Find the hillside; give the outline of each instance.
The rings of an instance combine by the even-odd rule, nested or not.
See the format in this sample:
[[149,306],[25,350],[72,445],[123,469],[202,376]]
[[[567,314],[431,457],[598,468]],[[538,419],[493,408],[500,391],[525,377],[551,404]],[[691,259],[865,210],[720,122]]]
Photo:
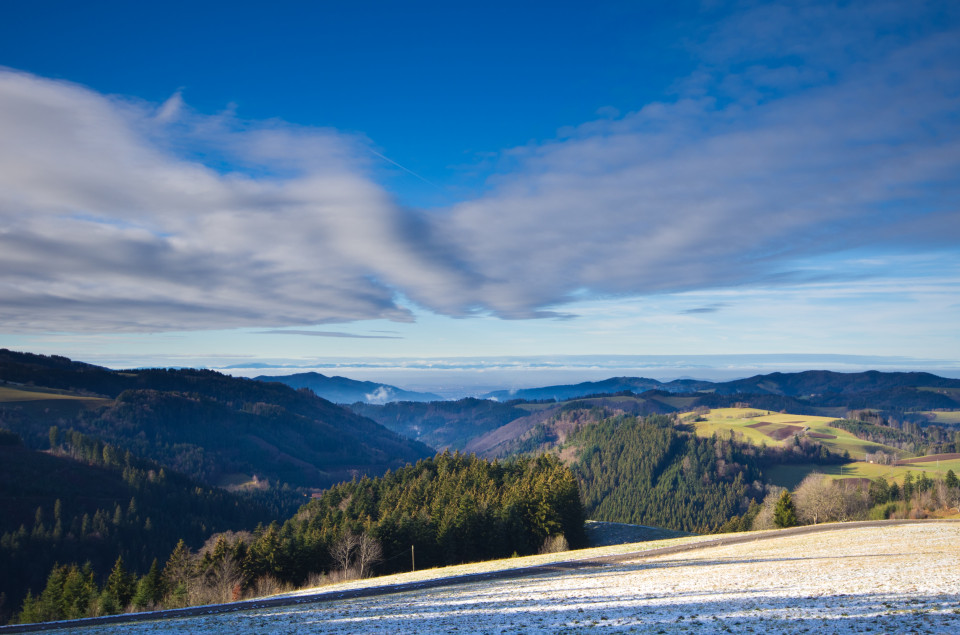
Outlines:
[[[99,438],[142,457],[149,458],[212,485],[228,485],[256,481],[321,489],[358,474],[377,474],[433,454],[429,447],[398,435],[372,421],[303,390],[295,390],[285,385],[232,377],[211,371],[158,369],[115,371],[59,358],[1,351],[0,356],[0,380],[26,385],[0,387],[0,391],[30,392],[34,399],[0,400],[0,424],[20,434],[29,447],[44,448],[50,426],[68,427]],[[43,387],[60,392],[56,397],[32,387]],[[81,398],[100,394],[101,399]]]
[[601,381],[488,393],[485,398],[503,400],[512,399],[565,401],[590,395],[609,394],[627,391],[637,394],[653,391],[683,395],[698,393],[699,404],[714,408],[732,406],[747,399],[753,407],[816,414],[815,409],[842,407],[853,409],[870,408],[901,411],[915,411],[945,409],[960,409],[960,380],[940,377],[929,373],[879,372],[842,373],[827,371],[805,371],[797,373],[772,373],[726,382],[683,380],[664,382],[646,378],[616,377]]
[[656,399],[631,396],[612,396],[580,399],[559,403],[529,404],[518,404],[517,408],[529,413],[466,443],[465,451],[491,458],[503,457],[521,453],[532,453],[549,450],[564,443],[570,434],[585,426],[595,424],[610,416],[621,415],[643,416],[673,412],[674,407]]
[[89,562],[96,576],[105,576],[119,555],[134,570],[146,571],[154,558],[165,559],[180,538],[197,547],[213,532],[251,528],[262,522],[269,522],[277,511],[250,499],[238,497],[218,489],[212,489],[153,463],[135,458],[97,440],[75,433],[58,435],[54,452],[37,452],[21,445],[16,435],[0,430],[0,571],[0,591],[8,600],[7,610],[18,606],[29,588],[39,593],[54,562]]
[[[176,631],[250,633],[298,633],[322,623],[325,633],[417,632],[422,634],[458,632],[576,632],[601,628],[610,632],[773,632],[838,633],[871,628],[879,632],[955,632],[960,619],[955,611],[960,601],[960,524],[947,522],[917,524],[839,525],[822,526],[811,532],[754,532],[743,535],[744,543],[722,545],[698,537],[539,556],[405,574],[304,591],[288,597],[223,608],[229,611],[165,617],[162,621],[126,622],[121,627],[129,635]],[[118,623],[85,628],[89,635],[116,633]],[[50,632],[70,632],[70,625]]]
[[634,377],[614,377],[602,381],[586,382],[570,385],[557,385],[545,387],[495,391],[485,394],[482,398],[503,401],[520,399],[530,401],[545,400],[563,401],[591,395],[610,394],[628,391],[638,394],[651,390],[660,390],[677,393],[687,393],[711,388],[711,382],[695,380],[676,380],[665,383],[654,379]]
[[331,377],[314,372],[285,375],[263,375],[253,378],[259,381],[281,383],[296,389],[303,388],[311,389],[317,396],[338,404],[352,404],[358,402],[377,404],[399,401],[419,402],[439,401],[443,399],[437,394],[409,391],[390,385],[366,381],[360,381],[338,376]]
[[504,404],[489,400],[466,398],[456,401],[435,401],[427,403],[398,402],[381,405],[355,403],[349,407],[356,413],[369,418],[397,433],[424,443],[438,450],[463,450],[471,440],[503,426],[509,422],[527,415],[528,411],[513,404]]

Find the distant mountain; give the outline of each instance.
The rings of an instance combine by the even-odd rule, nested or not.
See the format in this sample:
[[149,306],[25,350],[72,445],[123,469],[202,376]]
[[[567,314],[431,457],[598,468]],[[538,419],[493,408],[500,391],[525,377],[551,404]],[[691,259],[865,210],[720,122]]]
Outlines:
[[482,398],[503,401],[518,399],[530,401],[545,400],[553,400],[562,401],[591,395],[610,394],[627,391],[638,394],[651,390],[661,390],[674,393],[690,393],[711,388],[712,382],[693,380],[676,380],[665,383],[654,379],[631,377],[615,377],[606,380],[568,385],[559,385],[536,388],[494,391],[486,394]]
[[50,426],[74,429],[213,485],[253,479],[319,489],[361,474],[375,475],[434,454],[430,447],[404,437],[309,392],[277,383],[266,383],[205,370],[177,370],[155,369],[117,371],[54,357],[0,350],[0,390],[16,391],[9,383],[58,389],[76,395],[100,395],[102,400],[58,398],[38,394],[29,400],[0,400],[0,423],[20,435],[28,446],[42,449]]
[[408,391],[389,385],[366,381],[360,381],[338,376],[330,377],[314,372],[287,375],[269,376],[263,375],[256,377],[256,380],[266,382],[278,382],[297,389],[308,388],[320,397],[339,404],[351,404],[359,402],[377,404],[400,401],[421,402],[439,401],[444,399],[437,394]]
[[774,373],[721,383],[713,384],[711,391],[720,394],[771,394],[798,397],[809,397],[833,394],[845,394],[879,392],[902,388],[960,388],[960,380],[944,378],[929,373],[917,372],[890,372],[870,371],[854,373],[843,373],[828,371],[805,371],[797,373]]
[[[787,401],[806,400],[811,405],[838,406],[850,404],[853,409],[866,407],[910,409],[960,408],[960,394],[951,391],[960,390],[960,380],[940,377],[929,373],[913,372],[887,372],[871,371],[855,373],[841,373],[829,371],[806,371],[797,373],[772,373],[726,382],[714,382],[694,380],[679,380],[664,382],[646,378],[616,377],[601,381],[488,393],[484,398],[502,401],[514,399],[563,401],[592,395],[611,394],[627,391],[637,394],[652,390],[677,394],[710,393],[719,396],[751,395],[785,397]],[[718,404],[726,400],[714,399]]]

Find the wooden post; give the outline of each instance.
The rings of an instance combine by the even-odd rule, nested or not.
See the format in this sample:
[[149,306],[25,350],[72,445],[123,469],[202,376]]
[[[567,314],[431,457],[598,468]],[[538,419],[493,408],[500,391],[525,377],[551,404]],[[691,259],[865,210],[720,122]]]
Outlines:
[[415,571],[415,560],[414,545],[411,545],[411,557],[412,571]]

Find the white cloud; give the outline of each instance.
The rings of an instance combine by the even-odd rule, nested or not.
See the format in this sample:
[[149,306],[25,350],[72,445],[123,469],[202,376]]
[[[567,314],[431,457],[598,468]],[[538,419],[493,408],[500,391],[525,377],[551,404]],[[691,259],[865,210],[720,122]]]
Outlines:
[[[301,129],[274,122],[260,124],[239,121],[229,115],[204,116],[188,110],[177,94],[160,107],[108,98],[79,86],[11,71],[0,71],[0,245],[0,318],[8,331],[64,330],[141,331],[262,325],[302,325],[380,317],[405,321],[411,314],[394,303],[394,290],[382,281],[394,270],[404,271],[407,280],[422,276],[428,283],[443,284],[444,268],[432,268],[430,261],[404,233],[406,220],[384,191],[363,173],[363,140],[327,130]],[[220,173],[189,155],[223,156],[237,171]]]
[[[573,290],[588,289],[593,295],[632,295],[754,283],[788,274],[808,258],[865,245],[881,250],[914,249],[954,249],[960,237],[960,181],[960,124],[954,114],[960,110],[960,32],[935,32],[910,40],[906,33],[896,42],[862,44],[851,41],[852,58],[825,64],[809,39],[818,33],[811,28],[787,35],[776,30],[775,38],[755,52],[769,56],[774,46],[799,57],[816,51],[811,67],[829,72],[830,80],[784,94],[755,97],[757,81],[804,84],[806,58],[778,69],[776,82],[741,54],[735,61],[746,71],[730,67],[710,85],[711,95],[683,97],[672,103],[655,103],[615,121],[601,120],[583,125],[566,139],[511,152],[512,170],[497,177],[492,194],[457,206],[443,232],[474,270],[484,273],[483,285],[424,304],[450,309],[480,305],[506,316],[523,316],[541,307],[565,300]],[[861,27],[853,31],[856,37],[879,37]],[[747,86],[735,95],[723,92],[738,83]],[[824,10],[813,17],[828,20],[834,13]],[[843,35],[828,28],[831,39]],[[845,42],[830,42],[838,51]]]
[[491,179],[489,194],[445,210],[422,212],[402,208],[370,177],[368,140],[327,129],[240,120],[231,112],[205,116],[190,109],[179,92],[159,105],[107,97],[78,85],[0,69],[0,319],[8,331],[143,331],[296,326],[377,318],[412,320],[400,297],[429,310],[455,316],[488,313],[508,318],[541,317],[583,298],[616,297],[797,280],[793,271],[814,257],[865,245],[880,251],[954,249],[960,240],[960,120],[960,36],[952,19],[943,28],[892,28],[904,20],[903,4],[798,5],[760,5],[717,25],[695,48],[704,60],[700,70],[677,84],[677,99],[649,104],[636,112],[585,123],[555,140],[503,152],[503,171]]

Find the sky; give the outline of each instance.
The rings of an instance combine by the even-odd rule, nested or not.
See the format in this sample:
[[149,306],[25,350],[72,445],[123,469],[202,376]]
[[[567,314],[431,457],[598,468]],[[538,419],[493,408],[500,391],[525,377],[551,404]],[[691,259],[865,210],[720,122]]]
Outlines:
[[482,370],[563,368],[585,377],[625,369],[659,369],[659,378],[741,372],[744,368],[930,369],[960,376],[960,5],[955,2],[506,2],[79,2],[6,0],[0,24],[0,346],[116,366],[203,366],[250,374],[259,368],[347,368],[360,378],[411,368]]

